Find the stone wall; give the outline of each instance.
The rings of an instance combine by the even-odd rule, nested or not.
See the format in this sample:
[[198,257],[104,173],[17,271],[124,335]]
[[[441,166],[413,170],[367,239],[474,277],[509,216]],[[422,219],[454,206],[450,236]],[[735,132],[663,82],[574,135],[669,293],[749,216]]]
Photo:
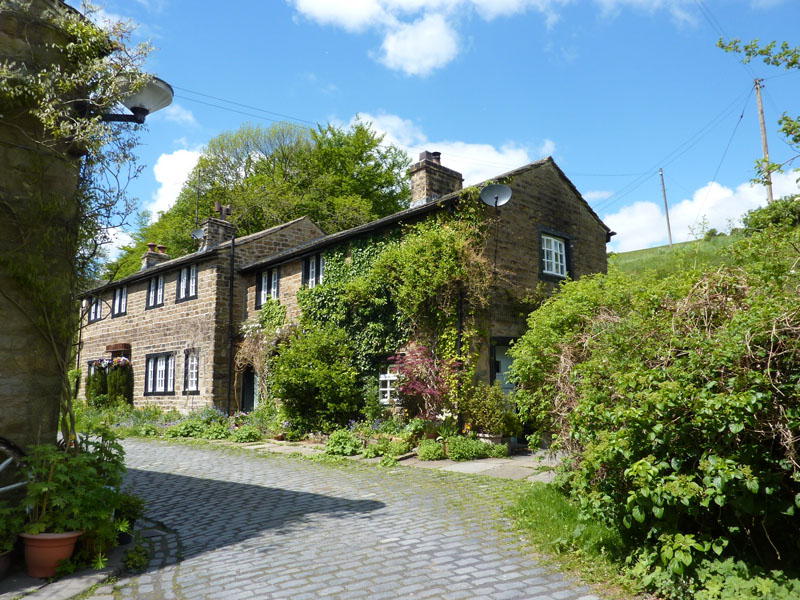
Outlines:
[[[72,334],[68,327],[49,333],[44,331],[42,313],[56,326],[71,314],[71,287],[78,218],[76,197],[79,157],[68,153],[64,148],[49,149],[40,124],[28,113],[28,107],[10,104],[0,92],[0,166],[0,303],[0,435],[24,447],[34,443],[56,442],[59,401],[62,388],[60,360],[67,362]],[[25,13],[15,13],[6,7],[0,11],[0,54],[4,59],[26,61],[33,70],[49,65],[59,57],[51,45],[61,41],[59,32],[38,20],[44,10],[62,8],[61,3],[35,0]],[[31,276],[41,301],[21,279]]]
[[[227,409],[230,275],[230,241],[219,245],[216,252],[199,254],[197,298],[176,303],[177,281],[180,267],[189,265],[183,257],[146,270],[129,278],[126,316],[111,317],[114,289],[126,281],[108,287],[103,293],[103,319],[84,326],[82,336],[80,397],[84,397],[89,360],[111,357],[108,346],[129,343],[134,374],[134,402],[135,406],[152,405],[187,412],[197,408],[214,405],[223,410]],[[269,230],[237,239],[234,248],[234,298],[244,299],[248,279],[238,275],[238,268],[257,259],[272,255],[321,235],[319,228],[306,217]],[[145,364],[147,353],[175,352],[175,393],[145,396]],[[184,393],[185,352],[189,349],[197,350],[199,355],[199,394]],[[146,298],[150,275],[164,275],[164,302],[162,307],[146,309]],[[234,332],[236,336],[245,313],[244,302],[234,300]],[[236,406],[236,386],[233,390],[232,408]]]

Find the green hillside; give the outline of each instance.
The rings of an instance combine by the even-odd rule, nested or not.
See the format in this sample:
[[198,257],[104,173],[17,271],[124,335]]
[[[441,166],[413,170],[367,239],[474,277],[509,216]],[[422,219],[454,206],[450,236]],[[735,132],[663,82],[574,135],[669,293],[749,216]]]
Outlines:
[[609,253],[609,266],[613,265],[623,272],[638,275],[650,270],[654,271],[658,276],[665,276],[685,268],[696,268],[702,266],[713,267],[733,262],[725,251],[729,246],[743,237],[742,233],[736,232],[729,235],[723,234],[708,237],[699,240],[674,244],[672,249],[668,246],[663,246],[621,253]]

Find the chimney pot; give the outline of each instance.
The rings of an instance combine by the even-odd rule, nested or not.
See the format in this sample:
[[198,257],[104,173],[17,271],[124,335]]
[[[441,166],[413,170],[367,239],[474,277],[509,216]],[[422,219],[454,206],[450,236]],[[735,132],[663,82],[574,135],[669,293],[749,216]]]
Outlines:
[[148,251],[149,252],[155,252],[156,250],[156,243],[147,243]]
[[441,164],[441,152],[432,152],[431,155],[431,160],[436,164]]
[[158,250],[159,253],[164,254],[166,249],[166,246],[162,244],[157,246]]

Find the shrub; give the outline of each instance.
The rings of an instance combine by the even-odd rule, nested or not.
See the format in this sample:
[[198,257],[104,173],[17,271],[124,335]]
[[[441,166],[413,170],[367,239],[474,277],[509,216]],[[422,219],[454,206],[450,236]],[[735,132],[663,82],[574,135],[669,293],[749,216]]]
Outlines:
[[198,420],[184,420],[166,428],[163,433],[164,436],[169,438],[186,437],[201,437],[206,427],[202,421]]
[[468,396],[466,404],[463,408],[465,418],[470,424],[473,431],[490,434],[501,434],[505,431],[506,416],[509,412],[509,407],[499,381],[495,381],[494,385],[490,386],[482,382],[476,386],[474,392]]
[[697,566],[716,557],[742,559],[766,569],[790,570],[799,555],[795,534],[800,516],[800,483],[794,442],[800,415],[800,297],[796,294],[800,278],[794,271],[800,230],[751,234],[730,248],[742,268],[703,273],[685,270],[659,282],[649,277],[632,279],[613,272],[564,285],[560,294],[530,316],[528,331],[513,348],[514,370],[527,399],[526,416],[533,423],[550,422],[557,426],[575,457],[563,480],[580,504],[585,518],[605,519],[624,533],[639,580],[668,598],[693,597],[702,585]]
[[439,442],[435,440],[429,440],[421,440],[418,446],[417,454],[419,459],[423,461],[441,460],[446,458],[446,456],[443,445]]
[[219,422],[212,422],[203,426],[200,436],[204,439],[215,440],[227,439],[230,435],[230,432],[227,423]]
[[347,456],[351,456],[359,453],[362,448],[362,443],[355,435],[348,430],[344,429],[340,429],[331,433],[325,448],[325,453],[330,455]]
[[282,408],[293,427],[306,432],[314,430],[330,431],[346,424],[357,415],[362,402],[361,393],[362,389],[359,375],[353,364],[348,335],[343,330],[328,326],[319,326],[308,330],[295,332],[288,345],[282,346],[272,362],[271,378],[274,392],[282,400]]
[[238,443],[243,443],[260,441],[262,437],[262,433],[260,429],[252,425],[244,425],[234,430],[230,437],[231,440]]
[[89,404],[93,406],[95,396],[108,393],[107,381],[106,360],[99,360],[94,362],[94,373],[86,378],[86,398]]
[[454,379],[458,369],[459,361],[439,359],[430,348],[416,343],[411,343],[405,354],[399,355],[393,359],[397,366],[398,378],[397,388],[401,406],[406,410],[409,416],[433,420],[446,409],[446,399],[451,390],[450,382]]
[[133,399],[133,370],[130,361],[115,358],[113,363],[108,370],[107,379],[107,390],[108,396],[114,404],[122,402],[132,405]]
[[465,437],[458,436],[447,438],[446,442],[447,452],[447,457],[455,461],[461,461],[488,458],[490,454],[490,445],[476,439]]

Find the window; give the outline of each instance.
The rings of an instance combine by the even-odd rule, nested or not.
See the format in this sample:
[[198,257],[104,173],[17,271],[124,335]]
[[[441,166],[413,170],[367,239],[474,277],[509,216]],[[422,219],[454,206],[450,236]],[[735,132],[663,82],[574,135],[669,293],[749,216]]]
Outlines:
[[197,265],[191,265],[180,269],[177,281],[176,303],[196,298],[197,296]]
[[320,253],[303,259],[303,268],[302,285],[311,288],[323,283],[324,277],[325,259]]
[[379,374],[379,399],[381,404],[386,405],[393,405],[397,400],[397,382],[398,376],[395,365],[389,365]]
[[174,353],[160,353],[146,355],[145,382],[145,395],[162,394],[160,395],[174,394],[175,364]]
[[567,261],[565,239],[542,234],[541,239],[541,247],[542,251],[541,258],[541,270],[543,274],[564,278],[567,276]]
[[148,309],[162,306],[164,298],[164,279],[163,275],[153,277],[149,280],[146,307]]
[[112,318],[115,317],[125,315],[127,307],[127,287],[123,285],[123,287],[115,289],[114,294],[114,299],[112,307]]
[[184,374],[184,394],[195,394],[199,393],[199,358],[198,353],[195,349],[185,351]]
[[98,297],[91,297],[89,300],[89,305],[88,322],[91,323],[100,320],[102,317],[102,298]]
[[279,281],[280,277],[279,268],[277,267],[259,273],[256,282],[256,301],[255,306],[257,309],[262,307],[265,302],[269,299],[279,300]]

